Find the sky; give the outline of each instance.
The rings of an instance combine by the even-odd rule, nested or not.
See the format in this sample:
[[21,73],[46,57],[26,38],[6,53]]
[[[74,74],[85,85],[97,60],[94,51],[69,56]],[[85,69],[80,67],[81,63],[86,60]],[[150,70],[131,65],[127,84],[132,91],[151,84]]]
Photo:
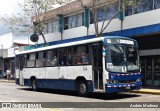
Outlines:
[[[4,17],[5,15],[12,16],[12,15],[17,13],[20,12],[20,7],[19,9],[18,3],[23,3],[23,0],[0,0],[0,6],[1,4],[0,9],[0,18]],[[6,27],[8,26],[6,26],[2,23],[0,21],[0,35],[2,35],[10,32],[10,30]]]

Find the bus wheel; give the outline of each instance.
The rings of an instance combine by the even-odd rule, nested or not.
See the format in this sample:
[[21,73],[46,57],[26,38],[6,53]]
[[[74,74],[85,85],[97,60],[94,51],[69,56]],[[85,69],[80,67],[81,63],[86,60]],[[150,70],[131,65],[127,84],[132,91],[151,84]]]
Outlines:
[[81,96],[87,96],[88,95],[88,91],[87,82],[83,80],[82,80],[78,82],[78,88],[77,86],[78,90],[78,94]]
[[32,82],[32,89],[33,91],[37,91],[38,90],[37,83],[36,79],[33,79]]

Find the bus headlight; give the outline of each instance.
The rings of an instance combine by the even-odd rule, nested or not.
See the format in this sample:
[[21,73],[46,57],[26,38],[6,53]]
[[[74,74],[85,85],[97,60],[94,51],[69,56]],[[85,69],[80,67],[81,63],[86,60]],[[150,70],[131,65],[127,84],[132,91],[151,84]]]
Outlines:
[[139,78],[135,81],[137,82],[141,82],[141,78]]

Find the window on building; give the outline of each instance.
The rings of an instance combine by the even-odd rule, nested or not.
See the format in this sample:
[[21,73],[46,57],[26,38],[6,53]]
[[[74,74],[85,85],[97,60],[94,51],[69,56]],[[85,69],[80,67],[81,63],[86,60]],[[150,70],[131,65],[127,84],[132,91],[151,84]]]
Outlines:
[[154,9],[156,9],[160,8],[160,0],[154,0]]
[[53,31],[53,24],[52,26],[53,22],[54,21],[50,21],[49,23],[48,21],[47,30],[48,28],[48,33],[52,33]]
[[64,30],[68,29],[68,17],[65,17],[64,20]]
[[58,21],[56,20],[52,22],[53,26],[53,32],[57,32],[58,30]]
[[135,14],[144,12],[159,8],[160,8],[160,0],[142,0],[138,2],[137,1],[136,5],[130,6],[132,5],[126,6],[125,15],[127,16]]
[[149,11],[153,9],[153,0],[141,0],[143,1],[139,1],[137,4],[136,9],[136,13],[139,13]]
[[46,66],[57,66],[58,63],[57,50],[52,50],[45,52],[47,53],[46,56]]
[[45,66],[45,53],[43,52],[37,52],[36,55],[36,67],[41,67]]
[[127,7],[126,5],[125,15],[127,16],[131,15],[135,13],[135,6],[128,5]]
[[[108,6],[105,6],[97,8],[95,14],[96,12],[98,22],[105,20],[109,20],[117,13],[118,9],[118,2],[115,3]],[[94,23],[94,20],[92,12],[90,12],[90,23]]]
[[97,20],[99,21],[103,21],[104,17],[106,20],[106,13],[107,15],[106,11],[107,12],[105,7],[99,7],[101,8],[97,8]]
[[44,34],[47,34],[48,32],[48,23],[45,23],[44,25],[44,29],[43,30]]
[[80,14],[77,14],[70,16],[64,18],[64,29],[68,29],[77,27],[82,26],[84,25],[83,21],[84,21],[83,17],[84,19],[83,15],[84,17],[83,13],[78,13]]
[[91,10],[90,12],[90,24],[93,24],[94,22],[93,12]]

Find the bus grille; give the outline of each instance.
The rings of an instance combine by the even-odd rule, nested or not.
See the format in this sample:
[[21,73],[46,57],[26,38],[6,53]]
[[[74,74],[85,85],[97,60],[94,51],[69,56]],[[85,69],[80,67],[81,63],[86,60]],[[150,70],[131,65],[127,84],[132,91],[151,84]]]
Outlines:
[[135,83],[137,81],[135,80],[119,80],[118,83]]

